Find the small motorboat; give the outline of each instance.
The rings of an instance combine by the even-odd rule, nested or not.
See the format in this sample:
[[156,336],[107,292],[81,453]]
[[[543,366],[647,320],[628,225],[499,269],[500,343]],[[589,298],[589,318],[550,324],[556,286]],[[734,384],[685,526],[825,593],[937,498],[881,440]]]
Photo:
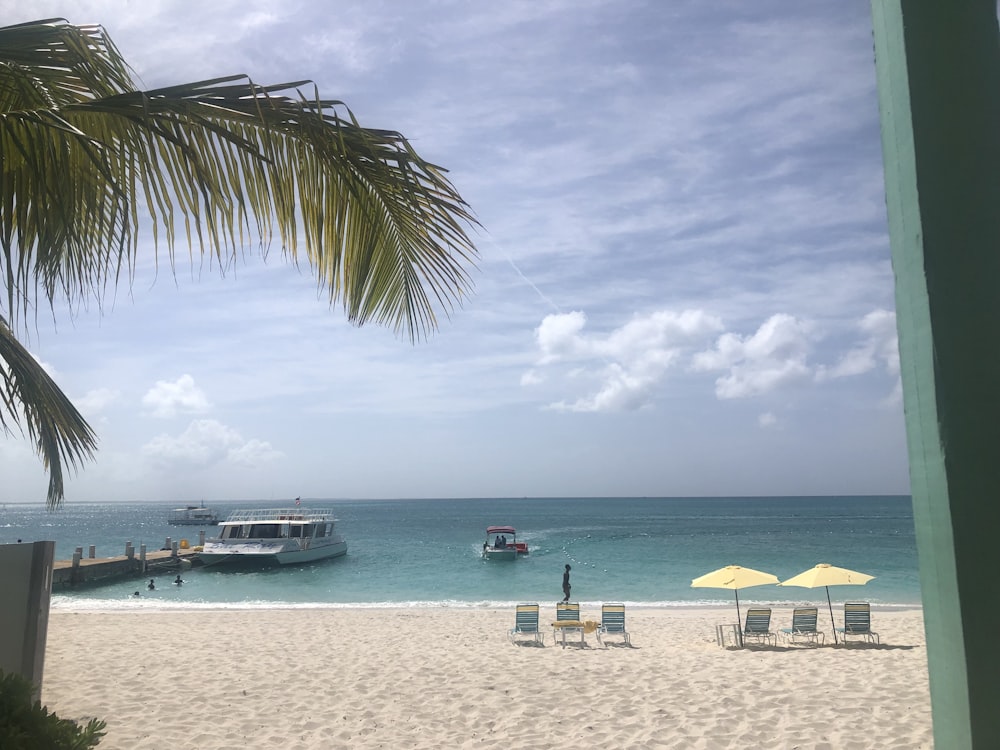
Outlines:
[[496,560],[514,560],[519,555],[528,554],[528,548],[526,543],[516,541],[516,528],[509,526],[488,526],[486,532],[486,537],[483,547],[482,555],[485,559]]

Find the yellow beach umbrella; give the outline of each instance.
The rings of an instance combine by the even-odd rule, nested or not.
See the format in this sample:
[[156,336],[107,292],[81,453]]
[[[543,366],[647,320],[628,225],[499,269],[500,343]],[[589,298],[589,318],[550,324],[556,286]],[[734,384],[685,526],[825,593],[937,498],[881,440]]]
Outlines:
[[812,588],[823,586],[826,590],[835,643],[837,643],[836,629],[830,596],[828,587],[832,585],[863,585],[874,578],[874,576],[838,567],[825,563],[821,563],[812,568],[782,582],[778,585]]
[[736,598],[737,616],[737,622],[740,622],[740,615],[738,593],[739,589],[768,584],[778,584],[778,579],[775,575],[735,565],[729,565],[699,577],[692,580],[691,587],[721,588],[734,590]]

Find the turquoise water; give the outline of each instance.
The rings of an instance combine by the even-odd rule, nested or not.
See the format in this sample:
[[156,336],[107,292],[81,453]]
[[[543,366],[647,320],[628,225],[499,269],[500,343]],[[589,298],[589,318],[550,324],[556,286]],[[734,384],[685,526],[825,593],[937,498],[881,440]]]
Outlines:
[[[308,507],[332,507],[349,546],[346,557],[298,567],[236,572],[198,568],[184,572],[184,586],[170,586],[174,574],[158,576],[158,589],[137,599],[129,596],[142,582],[131,580],[55,591],[54,608],[257,606],[505,606],[518,601],[554,602],[561,598],[562,567],[572,565],[573,599],[587,605],[614,600],[642,606],[732,606],[732,591],[690,588],[690,580],[726,564],[737,564],[773,573],[782,581],[822,561],[877,576],[864,587],[833,587],[833,601],[860,599],[883,605],[917,606],[920,598],[910,497],[741,498],[610,498],[351,500],[308,500]],[[96,545],[98,557],[122,554],[126,540],[158,550],[168,536],[197,544],[198,528],[170,526],[165,521],[172,504],[71,504],[52,514],[37,506],[7,504],[0,512],[0,542],[56,540],[56,559],[70,559],[76,546]],[[531,553],[513,562],[483,561],[480,553],[487,525],[511,524]],[[740,602],[780,605],[826,600],[824,590],[763,586],[740,591]],[[208,504],[225,514],[237,507],[272,507],[274,503]]]

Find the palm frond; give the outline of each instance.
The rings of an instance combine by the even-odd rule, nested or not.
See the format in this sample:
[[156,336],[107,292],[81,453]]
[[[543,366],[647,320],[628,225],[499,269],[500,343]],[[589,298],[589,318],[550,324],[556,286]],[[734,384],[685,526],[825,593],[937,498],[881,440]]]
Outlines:
[[51,510],[57,507],[64,496],[63,468],[65,463],[76,469],[84,460],[92,457],[97,445],[96,436],[88,424],[37,361],[17,340],[4,319],[0,318],[0,419],[0,430],[9,435],[16,428],[23,434],[26,429],[29,439],[37,449],[49,474],[49,484],[46,503]]
[[[161,243],[174,270],[178,244],[186,244],[191,258],[206,257],[223,272],[254,243],[265,252],[276,239],[290,262],[307,261],[332,306],[341,303],[350,322],[384,324],[416,341],[437,327],[437,311],[449,313],[473,286],[466,267],[475,264],[476,250],[466,231],[479,225],[442,168],[422,159],[399,132],[361,127],[344,103],[302,93],[309,81],[262,86],[243,76],[230,76],[146,91],[136,90],[125,61],[100,26],[73,26],[59,18],[0,29],[0,271],[6,285],[9,329],[16,330],[42,295],[52,305],[58,296],[73,304],[93,297],[100,303],[108,286],[130,277],[136,266],[140,228],[150,227],[158,253]],[[69,420],[45,421],[34,411],[26,421],[56,481],[59,455],[78,458],[87,452],[65,454],[66,446],[85,446]],[[16,399],[29,392],[8,377],[4,397],[10,415]]]
[[[36,281],[50,301],[57,295],[100,294],[107,283],[134,266],[139,220],[136,203],[145,202],[159,241],[161,229],[172,266],[179,237],[195,252],[212,257],[225,269],[253,237],[266,249],[276,234],[283,250],[294,262],[304,255],[333,304],[342,301],[348,319],[359,325],[373,320],[419,339],[437,326],[435,307],[450,311],[472,285],[464,265],[473,263],[477,253],[464,228],[477,222],[441,168],[423,160],[398,132],[361,127],[341,101],[303,97],[299,83],[262,86],[240,75],[142,92],[133,90],[69,102],[44,110],[8,110],[0,114],[0,152],[5,154],[4,212],[0,219],[0,237],[12,286],[7,288],[13,316],[23,311]],[[122,84],[107,70],[102,94]],[[107,55],[115,48],[103,39],[101,48]],[[79,43],[94,42],[88,34]]]
[[0,28],[0,111],[43,109],[110,96],[134,89],[130,72],[122,56],[101,27],[96,25],[72,26],[63,19],[55,18]]

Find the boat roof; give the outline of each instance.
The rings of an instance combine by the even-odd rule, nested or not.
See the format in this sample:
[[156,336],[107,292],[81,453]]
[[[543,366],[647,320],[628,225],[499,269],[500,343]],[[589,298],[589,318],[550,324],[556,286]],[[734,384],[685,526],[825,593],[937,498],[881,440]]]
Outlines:
[[514,527],[508,526],[488,526],[486,532],[487,534],[491,534],[500,533],[500,534],[507,533],[512,534],[516,533]]
[[332,511],[325,509],[310,509],[295,507],[297,508],[246,509],[233,511],[223,523],[274,522],[288,522],[309,523],[330,522],[335,521]]

